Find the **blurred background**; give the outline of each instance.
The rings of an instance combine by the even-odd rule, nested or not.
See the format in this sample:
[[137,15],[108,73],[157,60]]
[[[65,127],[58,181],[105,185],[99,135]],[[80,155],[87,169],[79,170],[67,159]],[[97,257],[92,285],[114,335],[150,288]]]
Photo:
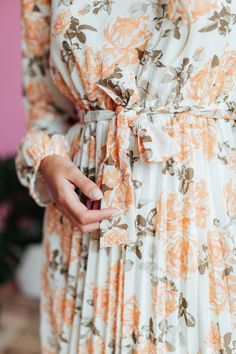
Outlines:
[[27,190],[19,184],[15,171],[14,160],[18,145],[25,132],[24,123],[25,121],[21,96],[21,58],[20,35],[20,0],[1,0],[0,21],[0,42],[1,46],[0,65],[0,192],[0,354],[40,354],[38,326],[40,282],[41,246],[42,236],[41,231],[43,214],[44,210],[36,205],[28,195]]

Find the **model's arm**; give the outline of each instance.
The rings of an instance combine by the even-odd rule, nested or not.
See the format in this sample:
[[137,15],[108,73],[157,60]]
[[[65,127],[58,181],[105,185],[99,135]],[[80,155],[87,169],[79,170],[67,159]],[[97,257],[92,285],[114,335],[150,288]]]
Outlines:
[[89,211],[80,201],[74,189],[77,185],[85,195],[94,200],[101,199],[101,190],[77,168],[70,159],[65,134],[69,128],[69,118],[74,113],[73,104],[63,96],[52,82],[49,71],[50,23],[50,2],[21,0],[22,9],[21,24],[23,82],[24,104],[26,115],[26,121],[27,133],[20,143],[16,160],[16,170],[21,183],[28,188],[31,195],[39,205],[46,206],[49,202],[54,201],[59,209],[70,218],[73,223],[81,227],[85,231],[91,231],[99,226],[98,221],[110,216],[115,209]]
[[73,113],[73,105],[63,96],[59,92],[53,83],[50,76],[49,69],[50,23],[49,25],[50,11],[50,5],[41,5],[46,2],[36,0],[32,1],[22,0],[21,3],[21,32],[22,54],[22,67],[23,75],[22,79],[23,89],[23,100],[26,116],[26,122],[27,134],[21,142],[16,160],[17,173],[22,184],[28,187],[31,195],[39,205],[45,206],[49,200],[49,196],[46,190],[41,183],[35,183],[38,172],[38,168],[42,159],[47,156],[57,154],[64,157],[68,157],[68,149],[64,135],[68,128],[68,119]]

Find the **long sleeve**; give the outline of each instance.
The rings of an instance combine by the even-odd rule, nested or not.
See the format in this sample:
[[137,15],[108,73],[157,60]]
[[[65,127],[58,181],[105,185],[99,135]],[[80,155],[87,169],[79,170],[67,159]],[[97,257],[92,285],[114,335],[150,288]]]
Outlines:
[[50,201],[50,197],[45,185],[40,177],[38,170],[41,160],[45,157],[53,154],[57,154],[69,158],[68,147],[66,142],[65,135],[69,127],[70,117],[73,115],[74,109],[73,103],[62,95],[52,81],[49,70],[50,26],[50,1],[34,0],[35,1],[21,0],[22,9],[21,22],[22,64],[23,103],[26,116],[26,124],[27,132],[25,136],[19,144],[16,159],[16,169],[19,180],[25,186],[29,188],[30,194],[40,206],[46,206]]

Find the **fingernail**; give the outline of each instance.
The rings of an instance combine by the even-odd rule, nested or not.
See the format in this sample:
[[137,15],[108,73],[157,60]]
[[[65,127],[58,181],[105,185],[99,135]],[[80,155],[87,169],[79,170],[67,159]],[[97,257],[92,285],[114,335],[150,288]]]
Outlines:
[[118,210],[114,212],[111,214],[111,217],[117,216],[122,214],[122,211],[120,210]]
[[96,200],[102,198],[102,194],[103,195],[101,191],[102,190],[97,189],[99,188],[94,188],[91,192],[91,199],[95,199]]

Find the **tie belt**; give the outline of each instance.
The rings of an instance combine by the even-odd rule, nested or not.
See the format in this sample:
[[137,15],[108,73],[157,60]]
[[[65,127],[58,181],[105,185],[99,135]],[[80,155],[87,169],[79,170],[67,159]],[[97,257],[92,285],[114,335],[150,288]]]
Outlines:
[[[122,214],[109,220],[104,220],[100,222],[100,248],[131,244],[137,240],[135,223],[136,219],[135,197],[129,153],[130,139],[132,133],[137,139],[137,144],[139,156],[142,162],[147,163],[153,162],[156,163],[166,161],[180,152],[180,147],[176,140],[163,130],[162,126],[168,119],[184,112],[188,112],[199,117],[221,119],[236,120],[236,114],[225,112],[218,109],[214,109],[182,107],[177,109],[165,107],[151,108],[136,107],[135,109],[128,109],[121,105],[117,105],[116,111],[106,110],[99,110],[87,111],[78,109],[78,115],[80,123],[86,124],[93,121],[110,120],[106,144],[106,150],[105,157],[99,166],[96,182],[102,190],[103,194],[101,201],[101,208],[111,207],[120,209]],[[153,124],[153,119],[158,119],[161,124]]]

